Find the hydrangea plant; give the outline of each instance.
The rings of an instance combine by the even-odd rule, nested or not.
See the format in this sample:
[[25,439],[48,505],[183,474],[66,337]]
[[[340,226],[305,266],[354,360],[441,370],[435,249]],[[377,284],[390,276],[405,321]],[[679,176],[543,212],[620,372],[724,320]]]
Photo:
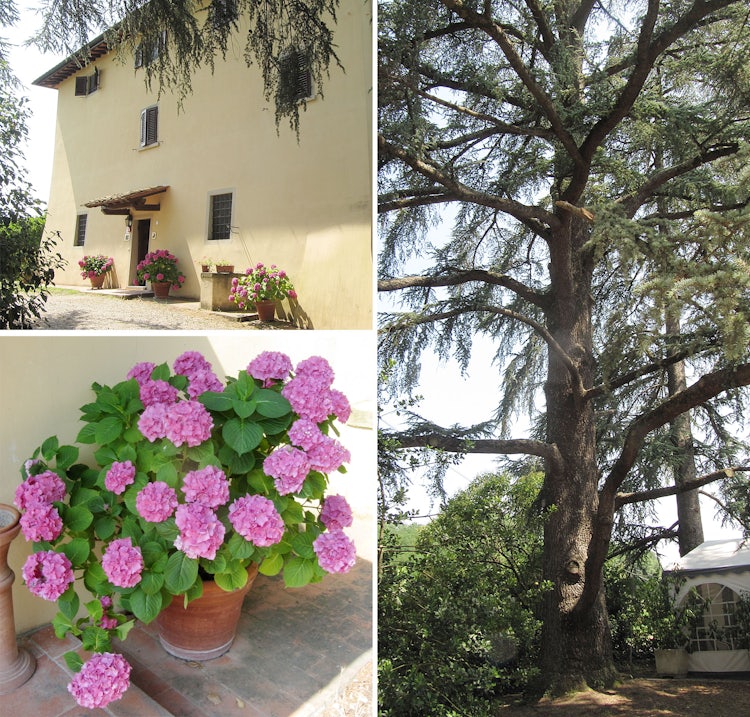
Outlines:
[[290,279],[285,271],[280,269],[274,264],[267,268],[263,263],[259,263],[254,267],[246,268],[244,276],[232,278],[229,300],[237,304],[240,309],[244,309],[247,305],[257,301],[279,301],[285,298],[296,298],[297,294]]
[[[74,445],[61,445],[56,437],[48,438],[24,465],[14,502],[22,512],[21,531],[35,546],[21,573],[31,593],[59,604],[53,625],[58,638],[73,633],[94,656],[84,663],[74,651],[65,656],[75,675],[68,688],[80,706],[101,707],[122,696],[129,683],[130,667],[122,656],[112,652],[112,636],[125,639],[136,618],[148,624],[179,594],[186,603],[202,595],[203,579],[212,579],[227,592],[244,587],[248,579],[248,567],[255,562],[261,575],[281,575],[289,588],[320,581],[326,573],[345,573],[355,564],[355,546],[343,530],[352,524],[352,511],[343,496],[326,494],[331,472],[344,471],[351,454],[337,439],[336,421],[347,422],[351,409],[345,395],[333,388],[334,374],[325,358],[311,357],[294,366],[286,354],[262,352],[237,377],[221,382],[201,353],[188,352],[175,359],[172,372],[167,364],[139,363],[116,386],[92,385],[96,400],[81,407],[83,425]],[[81,603],[73,584],[78,577],[95,598],[85,604],[86,617],[78,618]],[[79,462],[80,445],[89,446],[94,461]]]
[[139,280],[147,280],[152,282],[169,282],[174,289],[180,288],[186,279],[185,275],[177,268],[179,259],[166,249],[160,249],[147,253],[143,260],[139,262],[136,268]]
[[105,274],[112,268],[114,261],[112,257],[108,257],[104,255],[86,255],[77,263],[82,270],[81,275],[84,278],[92,278]]

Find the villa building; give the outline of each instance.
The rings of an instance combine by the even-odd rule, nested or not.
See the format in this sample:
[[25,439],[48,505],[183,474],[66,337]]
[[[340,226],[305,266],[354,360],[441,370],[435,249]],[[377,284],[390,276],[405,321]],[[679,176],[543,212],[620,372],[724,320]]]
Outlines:
[[137,284],[136,265],[147,252],[165,248],[177,256],[186,280],[178,296],[188,299],[201,296],[201,260],[233,264],[237,273],[257,263],[275,264],[288,273],[299,297],[292,313],[299,326],[323,329],[367,329],[372,327],[371,143],[372,128],[371,11],[368,3],[354,2],[340,6],[333,37],[343,69],[334,65],[321,93],[306,80],[303,67],[287,62],[307,103],[301,115],[299,137],[283,123],[276,127],[273,108],[265,101],[259,69],[244,62],[242,26],[224,61],[195,73],[191,93],[179,108],[177,96],[148,90],[143,79],[143,56],[124,58],[109,50],[103,36],[89,43],[89,63],[83,67],[71,57],[35,80],[34,84],[58,90],[55,150],[46,230],[60,233],[59,250],[69,264],[56,277],[56,284],[87,284],[77,264],[84,255],[105,254],[115,260],[105,286],[122,287]]

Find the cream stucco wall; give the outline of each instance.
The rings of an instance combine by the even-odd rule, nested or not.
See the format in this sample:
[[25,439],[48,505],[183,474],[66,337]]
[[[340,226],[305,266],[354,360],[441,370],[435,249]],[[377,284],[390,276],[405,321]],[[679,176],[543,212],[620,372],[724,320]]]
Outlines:
[[[372,119],[371,13],[369,4],[357,2],[341,6],[334,38],[344,70],[333,66],[322,96],[310,101],[302,114],[299,140],[286,124],[275,126],[273,108],[264,101],[258,68],[247,67],[242,57],[242,31],[230,46],[227,62],[217,62],[214,75],[207,69],[195,74],[192,93],[179,110],[176,96],[166,94],[160,98],[145,89],[142,70],[134,70],[132,58],[117,58],[111,52],[76,74],[89,76],[95,67],[101,71],[101,88],[87,97],[74,96],[75,75],[59,84],[56,137],[47,229],[60,232],[62,252],[70,265],[56,277],[57,284],[86,284],[76,263],[84,254],[103,253],[115,257],[115,269],[109,283],[122,287],[134,280],[137,221],[150,219],[150,249],[167,248],[177,256],[188,279],[179,295],[196,299],[201,293],[198,260],[206,256],[226,258],[239,271],[258,262],[274,263],[287,270],[298,292],[300,308],[313,328],[364,329],[372,327],[371,147]],[[160,204],[160,211],[136,212],[133,233],[126,234],[124,216],[110,216],[83,204],[99,198],[162,185],[170,189],[148,201]],[[234,192],[231,239],[224,241],[207,240],[209,193]],[[140,111],[156,103],[159,108],[159,145],[139,150]],[[74,247],[76,214],[88,213],[85,247]]]
[[[375,399],[375,343],[373,332],[253,332],[252,336],[230,332],[205,336],[161,335],[143,336],[92,336],[0,335],[0,392],[3,397],[3,410],[0,414],[0,503],[12,504],[22,464],[48,436],[57,435],[61,443],[72,443],[81,427],[78,408],[92,399],[91,385],[94,381],[111,385],[123,379],[130,368],[139,361],[171,362],[185,350],[199,350],[206,356],[219,376],[236,374],[261,350],[276,350],[286,352],[295,363],[314,354],[327,357],[336,374],[335,386],[348,395],[354,411],[349,423],[342,427],[340,439],[353,455],[347,473],[331,476],[331,491],[345,495],[353,508],[356,524],[346,531],[354,538],[360,558],[374,562],[374,527],[376,440],[373,422]],[[12,543],[9,555],[10,565],[16,575],[13,591],[16,630],[21,632],[51,620],[56,611],[55,606],[31,595],[22,584],[21,569],[31,550],[20,534]]]

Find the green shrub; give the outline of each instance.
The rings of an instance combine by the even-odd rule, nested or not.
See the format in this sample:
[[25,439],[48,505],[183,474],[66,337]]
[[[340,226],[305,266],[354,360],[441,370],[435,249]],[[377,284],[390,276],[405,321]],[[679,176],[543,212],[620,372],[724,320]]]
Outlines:
[[483,717],[495,714],[497,694],[523,690],[536,674],[535,664],[540,626],[538,609],[544,588],[540,581],[542,519],[532,506],[539,489],[540,475],[534,474],[512,482],[507,476],[486,476],[474,481],[469,488],[450,500],[439,517],[420,530],[415,544],[402,546],[399,555],[397,539],[410,533],[392,533],[383,541],[378,604],[379,697],[381,717],[433,716],[438,717]]
[[49,288],[54,282],[55,270],[62,268],[66,262],[55,250],[57,236],[43,236],[44,217],[27,217],[0,226],[0,328],[7,329],[29,328],[34,320],[40,318],[49,294]]

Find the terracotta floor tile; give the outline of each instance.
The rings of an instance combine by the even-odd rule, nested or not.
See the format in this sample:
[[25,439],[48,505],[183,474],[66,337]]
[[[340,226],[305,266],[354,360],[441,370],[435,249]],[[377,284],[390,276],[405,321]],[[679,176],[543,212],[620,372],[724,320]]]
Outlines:
[[39,656],[37,672],[27,684],[2,699],[2,714],[11,717],[162,717],[170,714],[179,717],[301,717],[325,714],[326,699],[332,699],[341,688],[349,666],[361,660],[372,648],[372,565],[362,559],[349,574],[329,577],[320,583],[299,589],[285,589],[282,579],[259,576],[245,602],[233,648],[221,658],[200,663],[182,660],[167,654],[159,644],[155,624],[136,624],[125,642],[113,645],[132,663],[131,688],[121,700],[109,705],[106,710],[88,710],[77,707],[65,688],[70,679],[62,655],[81,644],[74,640],[58,641],[49,625],[21,638]]

